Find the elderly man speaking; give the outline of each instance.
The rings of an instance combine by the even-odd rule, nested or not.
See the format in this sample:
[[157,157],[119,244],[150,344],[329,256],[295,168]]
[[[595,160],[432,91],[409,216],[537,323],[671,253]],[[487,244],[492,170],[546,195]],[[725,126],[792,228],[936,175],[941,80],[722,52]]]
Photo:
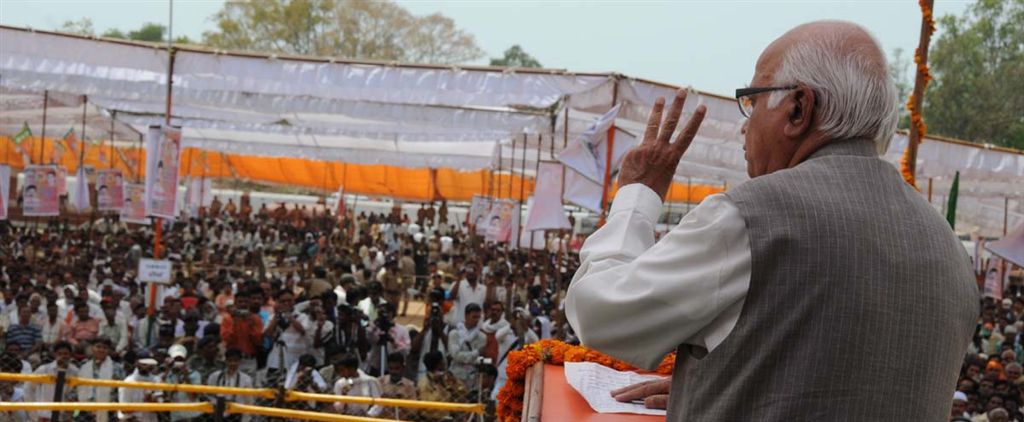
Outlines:
[[941,216],[878,155],[885,151],[897,124],[897,96],[880,46],[865,29],[847,22],[825,21],[797,26],[769,45],[758,59],[750,87],[736,90],[741,111],[748,119],[742,128],[749,180],[723,194],[708,197],[657,243],[653,227],[676,166],[696,133],[707,110],[699,105],[674,141],[670,139],[678,124],[686,93],[678,92],[662,123],[663,99],[655,102],[642,144],[626,155],[607,224],[590,237],[581,251],[582,263],[567,293],[567,317],[584,344],[642,367],[653,368],[669,351],[678,350],[676,369],[672,379],[612,391],[618,400],[646,399],[648,407],[667,407],[669,421],[947,420],[957,376],[979,310],[977,289],[966,252]]

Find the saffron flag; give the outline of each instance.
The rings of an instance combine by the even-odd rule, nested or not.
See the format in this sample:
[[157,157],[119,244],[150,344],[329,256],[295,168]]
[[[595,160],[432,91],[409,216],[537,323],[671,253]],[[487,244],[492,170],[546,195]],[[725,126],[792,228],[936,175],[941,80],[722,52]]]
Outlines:
[[24,122],[21,130],[11,138],[17,148],[21,152],[23,160],[23,165],[28,166],[31,162],[31,158],[29,153],[22,144],[26,140],[32,136],[32,134],[27,122]]

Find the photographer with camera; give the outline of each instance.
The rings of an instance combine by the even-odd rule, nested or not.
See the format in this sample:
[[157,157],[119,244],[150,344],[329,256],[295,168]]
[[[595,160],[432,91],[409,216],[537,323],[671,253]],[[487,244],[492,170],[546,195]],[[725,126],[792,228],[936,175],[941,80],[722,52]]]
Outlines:
[[364,366],[371,375],[378,376],[383,373],[383,369],[386,368],[386,358],[389,353],[399,352],[404,355],[408,354],[411,342],[408,330],[404,326],[397,324],[392,320],[395,310],[395,304],[386,303],[378,309],[378,316],[366,332],[371,345],[370,353]]
[[[156,374],[157,361],[149,356],[146,352],[142,352],[135,362],[135,371],[125,378],[124,382],[161,382],[160,376]],[[134,388],[119,388],[118,393],[118,403],[152,403],[161,402],[163,398],[163,392]],[[158,422],[158,414],[153,412],[118,411],[118,419],[122,421],[145,422]]]
[[226,349],[237,349],[240,353],[240,370],[250,376],[255,376],[258,366],[258,355],[262,346],[264,325],[259,314],[260,308],[260,293],[248,290],[240,290],[235,296],[234,305],[229,307],[229,311],[222,314],[222,319],[220,329],[220,335]]
[[442,352],[443,359],[447,359],[448,351],[447,341],[450,327],[444,320],[444,306],[445,292],[443,288],[437,287],[430,291],[428,298],[427,314],[420,331],[413,340],[407,360],[406,371],[406,376],[414,380],[419,380],[427,372],[423,362],[424,355],[430,352]]
[[523,308],[517,308],[511,313],[512,319],[508,325],[500,329],[495,333],[495,337],[498,342],[498,359],[495,363],[497,370],[497,378],[492,392],[491,399],[496,400],[497,393],[502,387],[507,380],[507,364],[508,356],[511,351],[517,350],[525,345],[540,341],[534,330],[530,329],[532,320],[530,314]]
[[311,344],[309,336],[314,330],[314,324],[305,314],[294,312],[294,296],[292,292],[287,290],[282,290],[277,295],[275,305],[275,315],[268,323],[263,333],[264,337],[272,340],[273,345],[267,359],[266,385],[277,385],[286,369],[296,362],[300,356],[307,353]]
[[481,352],[486,344],[486,336],[480,329],[480,322],[482,315],[482,308],[475,303],[470,303],[464,308],[465,322],[458,324],[455,329],[449,335],[448,349],[451,355],[451,364],[450,371],[465,385],[475,385],[477,374],[478,357],[481,357]]
[[[188,353],[186,347],[180,344],[175,344],[168,349],[168,360],[165,364],[164,371],[162,378],[164,383],[173,384],[178,384],[201,385],[202,381],[201,375],[196,371],[191,369],[187,362]],[[165,393],[166,401],[173,403],[184,403],[197,402],[199,395],[195,393],[188,393],[177,391]],[[180,411],[178,412],[171,412],[170,419],[172,422],[181,421],[190,421],[202,415],[202,412],[194,411]]]
[[[338,378],[333,387],[334,394],[339,395],[381,398],[381,388],[378,380],[358,369],[359,361],[355,356],[347,355],[335,362],[335,366]],[[334,409],[339,413],[347,415],[377,417],[383,412],[383,408],[377,404],[372,406],[363,404],[342,403],[338,402],[333,405]]]

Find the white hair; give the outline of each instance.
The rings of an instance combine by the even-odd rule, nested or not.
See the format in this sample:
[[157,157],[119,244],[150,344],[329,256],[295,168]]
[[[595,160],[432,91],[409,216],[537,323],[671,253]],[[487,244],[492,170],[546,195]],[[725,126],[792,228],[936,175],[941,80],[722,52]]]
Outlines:
[[[844,45],[844,35],[848,31],[831,31],[798,41],[785,52],[782,62],[774,75],[774,86],[802,84],[814,89],[816,99],[816,107],[820,123],[819,129],[832,139],[866,138],[875,141],[878,154],[884,154],[895,132],[899,118],[897,92],[894,82],[888,73],[886,62],[876,40],[872,36],[873,46],[852,48]],[[774,108],[787,95],[788,91],[778,91],[771,94],[767,104],[769,108]]]

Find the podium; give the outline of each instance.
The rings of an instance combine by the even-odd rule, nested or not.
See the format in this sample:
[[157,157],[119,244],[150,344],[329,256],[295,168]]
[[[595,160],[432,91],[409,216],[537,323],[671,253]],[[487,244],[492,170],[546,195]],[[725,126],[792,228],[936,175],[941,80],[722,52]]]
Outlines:
[[562,422],[566,421],[587,422],[660,422],[666,419],[662,416],[613,413],[598,413],[594,411],[580,394],[568,384],[564,374],[564,367],[557,365],[546,365],[542,363],[537,363],[527,371],[525,383],[524,405],[521,422]]

